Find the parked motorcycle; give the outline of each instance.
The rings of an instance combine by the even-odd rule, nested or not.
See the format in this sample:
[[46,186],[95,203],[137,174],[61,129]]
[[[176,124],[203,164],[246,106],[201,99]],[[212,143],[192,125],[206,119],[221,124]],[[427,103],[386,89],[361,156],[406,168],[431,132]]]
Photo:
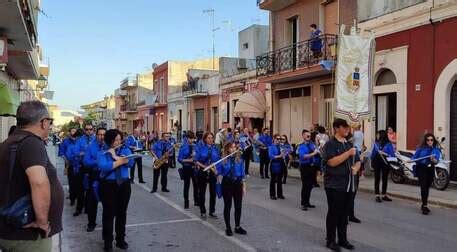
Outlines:
[[[415,181],[419,180],[414,176],[413,168],[415,164],[414,162],[420,160],[418,159],[412,160],[413,154],[409,152],[403,151],[396,151],[396,157],[388,157],[384,160],[392,167],[391,180],[395,183],[404,183],[408,181]],[[436,189],[440,190],[444,190],[448,187],[450,179],[450,160],[446,160],[443,154],[439,162],[435,166],[435,174],[433,184]],[[444,136],[439,144],[439,146],[442,154],[443,152],[443,148],[441,144],[445,141]]]

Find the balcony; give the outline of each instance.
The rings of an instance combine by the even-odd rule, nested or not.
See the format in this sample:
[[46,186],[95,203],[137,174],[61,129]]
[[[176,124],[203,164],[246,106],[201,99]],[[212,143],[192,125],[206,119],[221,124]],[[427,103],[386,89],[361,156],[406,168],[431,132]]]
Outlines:
[[337,39],[336,35],[330,35],[326,34],[314,39],[303,41],[296,44],[273,51],[267,53],[259,56],[256,59],[256,73],[257,77],[273,76],[279,74],[293,72],[297,70],[304,69],[312,67],[319,66],[320,61],[325,60],[336,60],[336,51]]
[[258,5],[260,9],[272,11],[277,11],[283,9],[288,6],[296,2],[298,0],[257,0],[257,5]]
[[116,89],[114,95],[118,97],[123,97],[127,96],[127,92],[126,90]]
[[120,89],[122,90],[126,90],[138,87],[138,82],[136,78],[134,77],[128,77],[121,81]]
[[197,79],[198,80],[194,80],[186,82],[182,87],[182,92],[184,97],[189,98],[195,98],[204,97],[208,96],[208,91],[206,87],[206,85],[201,84],[201,82]]
[[10,44],[9,46],[9,50],[18,51],[32,51],[35,47],[37,39],[37,22],[39,6],[39,0],[12,0],[8,1],[0,1],[0,30],[2,31],[2,35],[7,37]]
[[40,73],[39,54],[36,48],[31,51],[10,51],[9,54],[8,64],[7,66],[9,70],[16,78],[24,80],[36,80],[40,77]]

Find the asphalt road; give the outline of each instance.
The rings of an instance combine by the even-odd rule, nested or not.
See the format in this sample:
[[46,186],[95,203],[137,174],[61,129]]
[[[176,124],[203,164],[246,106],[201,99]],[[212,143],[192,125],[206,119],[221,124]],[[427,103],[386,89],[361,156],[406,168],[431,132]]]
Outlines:
[[[176,169],[169,169],[169,193],[149,194],[152,183],[151,161],[147,158],[143,160],[144,168],[144,178],[148,184],[132,184],[132,195],[129,206],[127,221],[127,241],[130,247],[128,251],[328,251],[325,247],[325,216],[327,210],[325,192],[320,188],[315,188],[312,193],[312,203],[318,207],[304,213],[299,208],[300,181],[290,178],[284,188],[285,200],[270,201],[268,191],[269,181],[252,176],[248,179],[248,192],[243,204],[242,225],[249,233],[245,236],[236,235],[230,238],[225,236],[225,227],[222,216],[223,208],[223,200],[218,200],[216,206],[219,219],[200,220],[199,208],[193,206],[188,210],[183,210],[182,184]],[[375,203],[373,195],[359,193],[356,199],[356,215],[362,220],[362,224],[350,224],[348,231],[349,240],[355,245],[357,251],[457,251],[457,211],[449,209],[432,207],[432,213],[428,216],[421,215],[418,205],[409,201],[396,200],[388,203]],[[83,215],[76,217],[71,216],[74,210],[66,199],[64,214],[64,230],[61,235],[61,251],[101,251],[103,246],[101,234],[101,204],[97,221],[99,225],[93,233],[86,233],[87,216]],[[63,185],[67,185],[67,180],[63,176],[62,160],[56,160]]]

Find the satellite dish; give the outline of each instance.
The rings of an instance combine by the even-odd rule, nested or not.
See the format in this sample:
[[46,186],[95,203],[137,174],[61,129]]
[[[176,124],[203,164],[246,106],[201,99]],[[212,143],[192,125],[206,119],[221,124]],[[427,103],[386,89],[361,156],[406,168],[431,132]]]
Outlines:
[[153,70],[159,66],[155,63],[154,64],[153,62],[152,67]]

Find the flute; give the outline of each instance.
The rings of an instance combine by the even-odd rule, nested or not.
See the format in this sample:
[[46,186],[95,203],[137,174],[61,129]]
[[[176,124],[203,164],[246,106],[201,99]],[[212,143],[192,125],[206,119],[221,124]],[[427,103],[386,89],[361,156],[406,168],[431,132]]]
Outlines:
[[247,148],[251,146],[252,145],[250,145],[246,146],[246,147],[242,149],[238,149],[238,150],[228,155],[213,163],[204,168],[203,171],[208,171],[210,168],[215,166],[232,156],[238,153],[238,152],[242,152],[246,150]]

